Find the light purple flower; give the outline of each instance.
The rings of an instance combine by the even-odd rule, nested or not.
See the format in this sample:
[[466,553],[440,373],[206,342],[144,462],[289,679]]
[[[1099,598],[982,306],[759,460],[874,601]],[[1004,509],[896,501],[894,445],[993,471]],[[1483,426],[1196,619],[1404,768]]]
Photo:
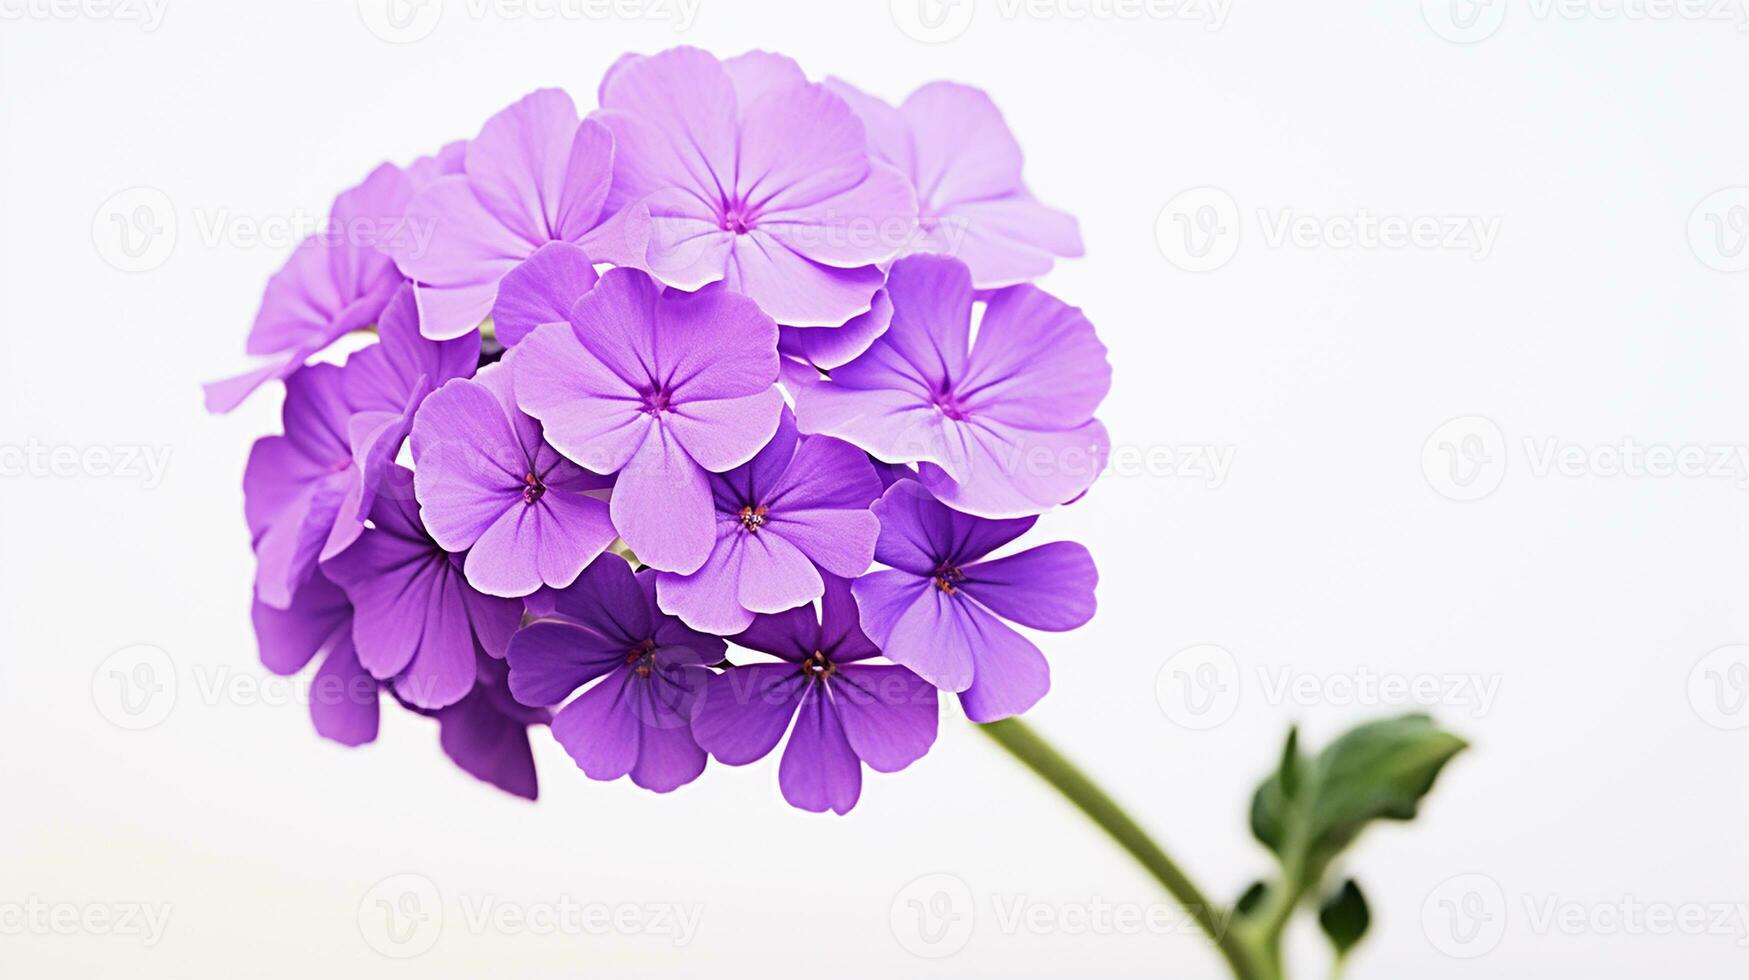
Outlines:
[[572,309],[569,323],[541,326],[508,354],[517,404],[543,424],[547,441],[569,458],[595,473],[618,473],[610,514],[621,536],[644,564],[667,571],[691,573],[706,563],[717,535],[708,473],[726,471],[749,461],[774,433],[784,401],[777,390],[776,325],[751,300],[714,286],[693,294],[666,291],[641,271],[613,268]]
[[508,364],[487,366],[475,379],[455,379],[430,396],[419,409],[412,428],[414,485],[424,526],[439,545],[451,552],[467,551],[463,571],[474,589],[495,596],[526,596],[542,586],[565,587],[616,538],[606,497],[613,480],[589,472],[563,458],[543,440],[540,422],[518,410],[512,399]]
[[378,679],[393,679],[396,696],[420,708],[441,708],[457,702],[474,687],[477,653],[502,658],[523,613],[522,601],[485,595],[468,584],[461,568],[462,556],[448,553],[432,539],[421,524],[412,492],[412,473],[398,467],[390,472],[393,487],[377,497],[368,528],[351,547],[322,566],[326,574],[343,588],[355,608],[353,635],[360,663]]
[[583,686],[593,684],[557,711],[551,727],[554,735],[590,779],[612,780],[628,774],[636,785],[667,793],[699,776],[707,760],[689,730],[692,708],[713,664],[721,661],[725,643],[719,638],[697,633],[656,609],[654,572],[633,573],[627,561],[612,553],[602,555],[568,588],[554,595],[554,618],[538,620],[517,632],[511,641],[508,658],[510,690],[520,703],[534,705],[559,704]]
[[477,657],[478,677],[473,689],[458,702],[432,712],[439,724],[441,749],[463,770],[481,780],[514,795],[531,800],[538,798],[538,780],[529,737],[529,727],[549,724],[552,713],[545,708],[523,706],[509,694],[507,665],[490,657]]
[[1029,285],[1011,286],[990,295],[973,347],[969,342],[974,294],[965,264],[939,256],[912,256],[894,263],[887,287],[895,309],[890,328],[859,359],[831,372],[831,380],[796,386],[796,415],[801,432],[839,436],[888,463],[919,463],[920,478],[942,502],[968,513],[995,518],[1035,515],[1082,494],[1102,469],[1110,448],[1107,433],[1092,415],[1111,385],[1106,350],[1080,311]]
[[[253,445],[244,475],[245,512],[257,555],[256,595],[269,606],[283,610],[291,605],[294,595],[309,578],[326,543],[335,535],[344,502],[355,492],[359,479],[347,434],[352,411],[344,395],[343,369],[336,365],[316,363],[289,376],[282,411],[284,434],[261,438]],[[352,533],[341,529],[339,537]]]
[[403,213],[415,187],[410,176],[392,164],[383,163],[360,184],[340,194],[332,204],[329,228],[305,238],[283,268],[270,279],[246,345],[247,354],[271,358],[267,363],[240,376],[204,385],[208,411],[228,413],[265,382],[286,377],[346,333],[374,323],[404,279],[381,246],[399,237]]
[[832,328],[866,311],[884,277],[878,265],[894,256],[916,218],[915,198],[902,174],[870,157],[862,125],[841,98],[807,79],[791,60],[757,51],[722,63],[707,52],[682,46],[651,56],[620,59],[601,83],[599,118],[615,136],[614,179],[608,209],[642,203],[651,215],[647,268],[666,284],[688,290],[719,281],[751,297],[779,323]]
[[537,327],[550,323],[567,324],[570,310],[578,299],[594,285],[598,278],[589,255],[581,248],[566,242],[549,242],[541,247],[528,259],[507,273],[499,283],[497,298],[492,311],[496,339],[506,348],[513,347]]
[[699,745],[723,764],[745,765],[769,754],[796,720],[778,770],[783,798],[799,809],[847,813],[860,797],[862,764],[882,773],[901,770],[925,754],[936,738],[939,711],[936,689],[905,667],[865,663],[881,653],[859,628],[857,608],[847,582],[831,577],[826,584],[819,614],[811,605],[757,618],[751,628],[731,639],[738,645],[777,657],[783,662],[740,665],[710,678],[693,715],[693,733]]
[[424,334],[435,339],[453,338],[476,328],[493,309],[501,279],[552,240],[578,244],[595,261],[620,262],[642,255],[645,232],[640,212],[603,211],[613,168],[613,136],[602,124],[580,119],[569,96],[559,89],[541,89],[494,115],[465,149],[463,173],[441,177],[421,189],[406,206],[407,223],[431,234],[399,240],[390,251],[401,272],[418,283],[417,297]]
[[982,90],[949,82],[932,82],[917,89],[897,109],[834,78],[824,83],[845,100],[866,126],[872,154],[906,174],[919,198],[918,234],[907,245],[904,254],[923,252],[950,254],[968,264],[976,289],[990,289],[1027,281],[1050,271],[1054,257],[1078,257],[1084,252],[1074,217],[1038,203],[1022,182],[1022,153],[999,111]]
[[715,543],[705,564],[690,575],[662,572],[657,577],[660,606],[696,629],[724,635],[748,628],[757,613],[776,613],[819,599],[824,587],[821,571],[846,578],[862,574],[872,561],[879,524],[867,507],[881,494],[881,484],[865,454],[854,446],[825,436],[799,437],[787,408],[775,434],[750,462],[710,479],[715,512]]
[[379,725],[381,683],[362,668],[358,661],[351,634],[353,610],[343,591],[318,571],[299,588],[288,609],[275,609],[256,598],[252,613],[261,661],[272,673],[288,676],[300,672],[319,652],[325,655],[310,687],[310,711],[314,726],[319,735],[352,747],[376,740]]
[[986,562],[983,557],[1027,531],[1037,519],[986,520],[959,513],[938,502],[917,482],[905,479],[891,486],[873,508],[882,526],[875,559],[890,568],[858,578],[852,586],[861,611],[861,625],[889,659],[905,665],[941,689],[958,692],[966,715],[975,722],[988,722],[1022,713],[1049,689],[1049,668],[1038,648],[1003,620],[1045,631],[1067,631],[1088,622],[1095,610],[1096,569],[1085,547],[1071,542],[1055,542]]

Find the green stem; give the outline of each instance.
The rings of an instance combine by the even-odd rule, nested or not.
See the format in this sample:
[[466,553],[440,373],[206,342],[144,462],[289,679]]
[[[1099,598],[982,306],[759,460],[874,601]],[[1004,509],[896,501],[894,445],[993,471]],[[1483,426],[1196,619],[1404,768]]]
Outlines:
[[1239,980],[1259,980],[1262,976],[1248,951],[1230,927],[1234,913],[1213,904],[1165,852],[1113,799],[1019,719],[1012,718],[976,727],[1054,787],[1097,824],[1145,868],[1195,920],[1216,947]]

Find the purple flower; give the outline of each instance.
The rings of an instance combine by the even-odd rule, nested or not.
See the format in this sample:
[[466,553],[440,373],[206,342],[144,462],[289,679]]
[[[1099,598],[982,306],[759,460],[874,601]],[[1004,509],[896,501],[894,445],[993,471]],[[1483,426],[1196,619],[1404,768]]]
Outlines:
[[603,554],[570,587],[555,594],[554,618],[536,621],[514,634],[508,656],[510,690],[521,704],[559,704],[582,686],[595,682],[558,711],[552,723],[553,734],[589,778],[611,781],[629,773],[634,784],[659,792],[668,792],[699,776],[707,760],[689,730],[692,707],[711,672],[708,666],[723,659],[723,640],[698,633],[656,609],[654,572],[633,573],[627,562],[615,554]]
[[282,409],[285,434],[256,441],[244,478],[246,512],[258,555],[257,594],[270,606],[285,609],[318,560],[334,557],[356,540],[410,426],[414,410],[427,393],[450,378],[471,374],[479,355],[478,336],[440,343],[421,338],[409,289],[404,289],[382,314],[381,342],[352,355],[344,368],[322,363],[303,368],[287,379],[287,396]]
[[822,371],[829,371],[850,362],[862,354],[889,328],[892,315],[892,305],[884,288],[873,296],[869,311],[855,317],[841,326],[833,328],[780,326],[779,351],[785,356]]
[[497,340],[506,348],[513,346],[538,327],[550,323],[567,324],[570,310],[577,300],[595,284],[599,278],[587,253],[577,246],[564,242],[549,242],[538,249],[530,258],[507,273],[500,282],[492,316]]
[[546,709],[523,706],[509,694],[507,665],[488,657],[477,657],[478,679],[472,690],[458,702],[433,712],[440,726],[440,744],[446,754],[464,771],[513,795],[532,800],[538,798],[538,782],[529,736],[529,726],[549,724],[552,714]]
[[748,628],[757,613],[776,613],[819,599],[824,587],[821,571],[847,578],[862,574],[872,561],[879,524],[867,507],[881,494],[881,484],[863,451],[830,437],[798,437],[790,412],[785,408],[775,436],[749,463],[710,478],[715,511],[715,544],[705,564],[689,576],[663,571],[657,577],[660,606],[696,629],[724,635]]
[[421,405],[412,429],[414,485],[422,519],[433,540],[450,552],[468,552],[463,567],[469,583],[477,590],[495,596],[525,596],[544,585],[565,587],[616,538],[605,494],[613,480],[590,473],[565,459],[543,440],[540,423],[519,410],[512,400],[507,365],[489,365],[474,379],[456,379],[432,395]]
[[863,126],[842,99],[807,79],[790,59],[754,52],[722,63],[705,51],[682,47],[651,56],[620,59],[602,82],[597,118],[614,132],[615,152],[609,209],[641,203],[651,215],[647,267],[666,284],[688,290],[719,281],[751,297],[779,323],[832,328],[867,310],[884,277],[877,265],[893,257],[916,218],[915,198],[901,173],[870,158]]
[[916,255],[894,263],[887,287],[895,309],[890,328],[860,358],[832,372],[830,380],[796,386],[796,414],[800,431],[841,437],[888,463],[919,463],[920,480],[945,503],[968,513],[994,518],[1035,515],[1082,494],[1098,474],[1109,451],[1109,436],[1092,414],[1110,387],[1110,369],[1103,346],[1082,313],[1030,285],[1008,287],[989,296],[975,345],[968,350],[974,295],[967,267],[954,259]]
[[208,411],[229,412],[265,382],[286,377],[346,333],[374,323],[404,279],[381,247],[403,236],[402,216],[414,189],[409,175],[388,162],[373,171],[361,184],[340,194],[332,204],[329,229],[306,238],[281,270],[270,279],[246,346],[247,354],[272,358],[269,362],[242,375],[203,386]]
[[377,497],[368,528],[351,547],[323,565],[325,573],[343,588],[355,608],[353,637],[361,664],[378,679],[393,679],[396,696],[420,708],[440,708],[456,703],[474,687],[477,653],[502,658],[511,636],[520,624],[523,608],[521,601],[485,595],[468,584],[461,569],[462,557],[448,553],[432,539],[421,524],[411,490],[412,473],[397,467],[390,472],[391,488]]
[[572,309],[569,323],[541,326],[508,354],[517,405],[543,423],[546,440],[570,459],[597,473],[619,473],[611,503],[612,524],[644,564],[667,571],[691,573],[705,564],[717,536],[708,473],[726,471],[749,461],[775,432],[784,400],[777,389],[776,326],[751,300],[715,287],[692,294],[664,290],[641,271],[612,268]]
[[319,735],[352,747],[376,740],[379,725],[381,684],[360,666],[351,636],[353,610],[343,591],[318,571],[297,592],[288,608],[279,610],[256,599],[252,614],[261,661],[273,673],[288,676],[299,672],[320,652],[326,652],[310,689],[310,710],[314,726]]
[[1041,630],[1066,631],[1086,623],[1094,613],[1097,572],[1085,547],[1071,542],[1055,542],[987,562],[983,557],[1027,531],[1037,519],[985,520],[953,511],[936,500],[917,482],[906,479],[891,486],[873,508],[882,526],[875,559],[891,568],[861,577],[852,584],[864,629],[889,659],[907,666],[938,687],[959,693],[968,718],[983,723],[1019,714],[1035,703],[1049,688],[1049,667],[1037,647],[1003,621]]
[[914,91],[897,109],[834,78],[825,83],[857,113],[868,133],[872,154],[906,174],[919,197],[918,233],[904,252],[946,253],[967,263],[976,289],[990,289],[1027,281],[1049,272],[1055,256],[1078,257],[1084,253],[1074,217],[1039,204],[1022,183],[1022,153],[998,109],[981,89],[947,82],[931,82]]
[[862,764],[880,772],[897,772],[924,755],[936,738],[938,714],[937,690],[904,666],[864,664],[881,653],[860,629],[856,604],[845,580],[829,578],[818,615],[811,606],[758,617],[750,629],[732,638],[736,644],[777,657],[783,662],[737,666],[711,678],[693,714],[693,733],[699,744],[723,764],[744,765],[769,754],[796,719],[779,768],[780,791],[790,804],[809,811],[847,813],[860,795]]
[[619,262],[643,252],[641,212],[603,212],[613,166],[613,137],[602,124],[580,119],[569,96],[559,90],[542,88],[493,116],[464,150],[463,173],[438,178],[415,194],[406,207],[408,224],[431,231],[427,241],[406,237],[389,250],[402,273],[419,283],[417,295],[424,334],[435,339],[453,338],[472,330],[492,311],[500,280],[550,241],[579,244],[594,260]]

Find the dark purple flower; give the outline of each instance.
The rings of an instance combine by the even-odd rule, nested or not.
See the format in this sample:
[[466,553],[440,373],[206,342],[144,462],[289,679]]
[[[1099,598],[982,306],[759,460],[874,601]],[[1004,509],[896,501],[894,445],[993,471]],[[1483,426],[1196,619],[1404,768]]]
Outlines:
[[376,740],[379,724],[381,683],[362,668],[358,661],[351,634],[353,610],[343,591],[317,570],[298,590],[289,608],[277,609],[256,599],[252,613],[261,661],[273,673],[288,676],[300,672],[319,652],[326,653],[310,689],[310,710],[314,726],[319,735],[352,747]]
[[779,323],[833,328],[866,311],[884,278],[879,266],[899,249],[915,218],[915,197],[901,173],[870,157],[862,125],[841,98],[807,79],[791,60],[757,51],[722,63],[705,51],[681,46],[652,56],[622,58],[602,81],[597,118],[614,132],[615,151],[609,209],[641,204],[651,215],[646,267],[667,285],[690,290],[718,281],[750,297]]
[[565,587],[616,538],[606,497],[613,480],[587,471],[565,459],[543,440],[540,422],[520,411],[512,401],[507,364],[488,365],[475,379],[456,379],[429,397],[420,407],[412,431],[415,489],[423,522],[434,540],[451,552],[467,551],[464,570],[471,586],[493,596],[525,596],[543,586]]
[[938,718],[937,690],[906,667],[865,663],[881,653],[860,629],[856,604],[847,581],[828,577],[818,614],[811,605],[757,618],[748,630],[731,638],[736,644],[780,658],[781,663],[758,663],[733,667],[711,678],[693,714],[693,735],[704,749],[724,764],[744,765],[769,754],[796,720],[778,770],[781,792],[794,807],[817,812],[848,813],[860,796],[862,764],[882,773],[901,770],[926,753],[936,738]]
[[542,325],[507,354],[518,406],[542,422],[546,439],[565,456],[597,474],[618,473],[610,511],[615,528],[644,564],[667,571],[692,573],[707,561],[717,535],[708,474],[727,471],[748,462],[775,432],[784,401],[779,390],[775,324],[749,299],[714,286],[692,294],[664,290],[643,272],[619,267],[608,271],[571,311],[569,324]]
[[472,690],[458,702],[433,712],[440,726],[440,743],[445,753],[464,771],[513,795],[532,800],[538,798],[538,782],[529,736],[529,727],[550,723],[551,712],[544,708],[530,708],[519,703],[509,693],[507,665],[490,657],[477,657],[478,679]]
[[643,254],[645,230],[636,211],[604,212],[613,166],[613,135],[597,121],[580,120],[570,97],[558,89],[541,89],[494,115],[464,150],[463,172],[443,177],[420,189],[406,206],[408,224],[433,232],[421,239],[406,235],[389,250],[402,273],[418,283],[417,297],[424,334],[435,339],[453,338],[476,328],[493,309],[501,279],[551,241],[576,244],[598,261],[621,262]]
[[800,437],[786,408],[775,436],[749,463],[710,478],[715,511],[715,545],[704,565],[688,576],[664,571],[657,576],[660,606],[695,628],[724,636],[748,628],[757,613],[776,613],[819,599],[824,587],[821,572],[848,578],[865,572],[872,560],[880,525],[868,508],[882,488],[863,451],[827,436]]
[[489,596],[474,589],[463,576],[461,556],[448,553],[432,539],[421,524],[411,489],[412,473],[398,467],[390,472],[392,490],[378,495],[368,528],[350,548],[323,565],[325,573],[343,588],[355,608],[353,636],[361,664],[378,679],[393,679],[396,695],[421,708],[440,708],[456,703],[474,687],[478,652],[502,659],[511,636],[520,624],[524,604],[518,600]]
[[1022,153],[998,109],[981,89],[943,81],[931,82],[917,89],[897,109],[834,78],[825,83],[858,114],[869,136],[871,153],[906,174],[919,197],[918,234],[908,243],[904,254],[927,252],[949,254],[968,264],[976,289],[991,289],[1027,281],[1050,271],[1054,257],[1078,257],[1084,252],[1074,217],[1040,204],[1022,183]]
[[586,685],[591,685],[558,710],[552,724],[553,734],[589,778],[609,781],[628,774],[638,786],[667,793],[699,776],[707,760],[690,733],[690,717],[697,694],[711,674],[708,666],[723,659],[724,641],[694,631],[656,609],[654,572],[633,573],[628,563],[616,554],[603,554],[569,587],[554,595],[554,618],[537,620],[514,634],[508,656],[510,690],[519,702],[530,705],[558,704]]
[[875,560],[890,567],[859,578],[852,584],[864,629],[889,658],[910,668],[938,687],[959,693],[964,710],[972,721],[987,722],[1022,713],[1049,689],[1049,668],[1038,648],[1003,620],[1045,631],[1067,631],[1088,622],[1095,610],[1096,569],[1085,547],[1068,541],[1047,544],[988,562],[983,557],[1027,531],[1037,519],[985,520],[954,511],[933,498],[919,483],[906,479],[891,486],[873,508],[882,525]]
[[974,295],[967,267],[954,259],[914,255],[893,264],[887,288],[895,309],[889,330],[855,361],[831,372],[830,380],[796,386],[796,415],[801,432],[839,436],[889,463],[918,463],[920,480],[942,501],[959,510],[991,518],[1033,516],[1083,493],[1102,469],[1109,450],[1109,436],[1092,414],[1110,387],[1110,370],[1105,350],[1082,313],[1030,285],[1013,286],[991,294],[973,347],[969,344]]

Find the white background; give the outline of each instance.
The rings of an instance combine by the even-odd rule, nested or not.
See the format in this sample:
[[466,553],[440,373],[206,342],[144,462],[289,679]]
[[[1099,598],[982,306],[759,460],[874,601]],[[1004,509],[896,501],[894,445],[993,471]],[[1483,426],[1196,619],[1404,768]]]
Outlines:
[[[1636,476],[1609,465],[1625,442],[1713,452],[1749,445],[1749,274],[1731,274],[1749,182],[1749,33],[1683,8],[1557,8],[1499,0],[1463,35],[1440,3],[1237,0],[1214,30],[1210,11],[958,2],[935,35],[918,27],[916,1],[753,3],[705,0],[685,32],[669,16],[556,18],[447,0],[428,37],[392,45],[369,31],[358,4],[170,1],[155,25],[122,11],[0,0],[0,434],[12,465],[0,488],[0,906],[169,904],[161,940],[14,926],[0,931],[0,972],[10,977],[480,976],[1219,977],[1220,961],[1182,922],[1128,936],[1074,927],[1098,903],[1145,910],[1166,899],[1122,853],[949,709],[936,750],[906,773],[867,779],[862,803],[844,820],[792,811],[777,796],[775,762],[720,768],[669,797],[589,780],[541,733],[542,800],[533,806],[489,791],[440,758],[432,723],[388,711],[379,744],[352,752],[317,739],[300,705],[215,686],[261,678],[247,612],[252,570],[239,483],[250,441],[277,428],[277,386],[224,419],[202,414],[198,382],[234,373],[263,284],[290,246],[253,235],[307,226],[382,158],[402,162],[474,130],[492,112],[536,86],[562,84],[588,109],[599,74],[619,53],[698,43],[724,56],[763,46],[892,99],[936,77],[984,86],[1009,116],[1038,196],[1079,216],[1089,253],[1043,283],[1086,310],[1112,351],[1115,385],[1101,413],[1120,448],[1232,453],[1224,481],[1149,467],[1111,475],[1033,534],[1084,540],[1101,564],[1100,615],[1079,633],[1045,638],[1054,689],[1028,719],[1113,790],[1219,899],[1269,870],[1244,821],[1249,794],[1294,720],[1314,746],[1350,724],[1409,706],[1357,702],[1344,683],[1369,672],[1407,682],[1498,685],[1485,711],[1470,688],[1429,708],[1476,746],[1448,769],[1417,823],[1369,832],[1347,864],[1371,896],[1376,929],[1350,967],[1353,978],[1742,976],[1749,918],[1712,909],[1748,900],[1749,720],[1744,651],[1707,652],[1749,640],[1749,471]],[[665,902],[703,910],[689,945],[649,932],[533,935],[468,922],[487,899],[536,912],[563,899],[633,908]],[[1492,250],[1272,242],[1283,214],[1335,233],[1363,209],[1373,216],[1499,221]],[[1208,185],[1225,194],[1238,249],[1222,268],[1193,274],[1169,263],[1155,227],[1180,191]],[[429,878],[443,922],[423,956],[395,962],[366,942],[385,877]],[[113,725],[112,653],[139,643],[163,650],[176,688],[158,725],[136,732]],[[112,194],[139,185],[162,192],[177,223],[154,270],[121,272],[113,213]],[[162,482],[88,461],[75,476],[17,464],[29,445],[168,452]],[[922,944],[908,909],[940,872],[959,879],[957,934]],[[1186,692],[1174,651],[1214,643],[1217,688]],[[1326,975],[1322,941],[1308,924],[1290,938],[1299,976]],[[1455,463],[1470,492],[1504,477],[1485,499],[1458,503],[1436,490]],[[1069,924],[1015,927],[1002,917],[1023,899]],[[1447,917],[1446,900],[1489,917],[1477,940]],[[1580,454],[1568,471],[1538,465],[1549,444]],[[1497,426],[1450,430],[1422,449],[1446,420],[1475,415]],[[1283,669],[1313,692],[1278,696]]]

